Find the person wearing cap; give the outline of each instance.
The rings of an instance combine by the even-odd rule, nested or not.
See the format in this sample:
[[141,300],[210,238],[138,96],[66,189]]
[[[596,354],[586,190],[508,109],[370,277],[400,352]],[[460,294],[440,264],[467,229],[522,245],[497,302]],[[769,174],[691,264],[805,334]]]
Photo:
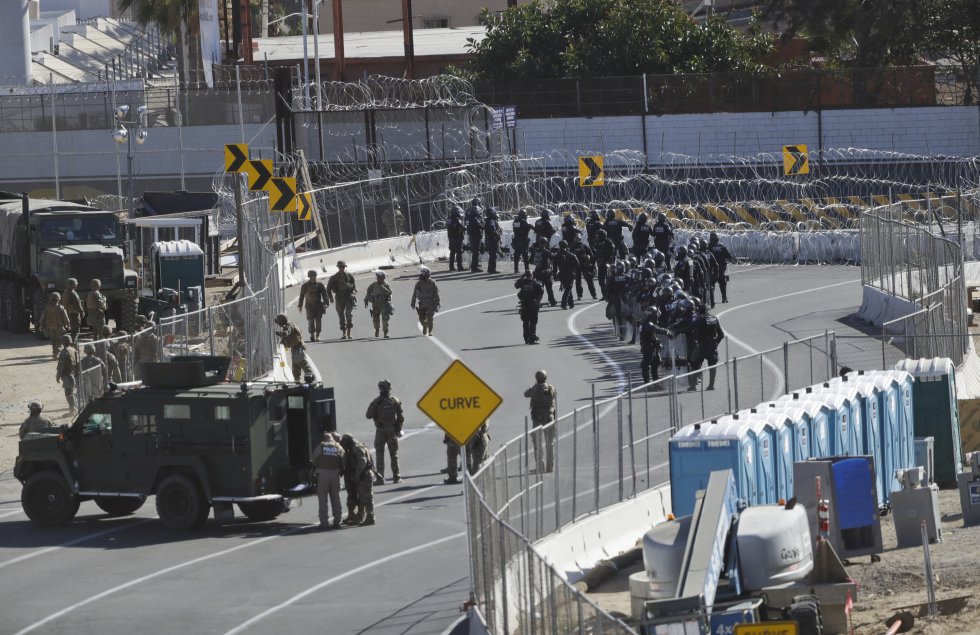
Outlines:
[[[79,360],[80,372],[80,379],[86,389],[84,393],[90,400],[95,397],[101,396],[104,392],[108,381],[108,371],[105,363],[96,355],[96,347],[90,343],[85,345],[84,350],[84,356]],[[79,404],[81,408],[87,404]]]
[[326,290],[327,290],[328,303],[333,302],[338,315],[342,339],[352,339],[352,316],[356,301],[356,283],[353,275],[347,272],[345,262],[341,259],[337,264],[338,271],[329,278]]
[[399,399],[391,394],[391,383],[385,379],[378,382],[379,394],[369,405],[366,412],[366,418],[374,421],[376,427],[375,446],[377,471],[375,484],[380,485],[384,484],[385,448],[387,446],[390,456],[393,483],[401,482],[398,458],[398,439],[401,435],[404,422],[402,405]]
[[61,304],[61,296],[57,291],[50,294],[42,316],[40,316],[39,322],[43,325],[51,342],[52,350],[52,358],[57,359],[60,351],[62,335],[71,330],[71,323],[67,312]]
[[69,318],[70,323],[70,327],[69,331],[73,339],[77,339],[84,313],[81,300],[77,291],[78,283],[75,278],[69,278],[66,283],[66,287],[61,296],[61,304],[65,309]]
[[411,308],[417,311],[423,330],[423,335],[432,335],[434,316],[441,306],[438,286],[431,277],[429,267],[421,266],[419,280],[416,282],[411,300]]
[[369,285],[364,296],[364,307],[369,309],[372,317],[374,329],[374,336],[378,338],[382,325],[384,338],[389,338],[389,326],[390,318],[394,311],[391,301],[393,291],[386,281],[386,275],[384,271],[379,270],[375,272],[376,280]]
[[56,382],[61,383],[64,391],[69,411],[69,417],[73,418],[77,414],[76,399],[76,379],[80,366],[80,360],[71,335],[66,334],[62,335],[62,346],[59,356],[56,372]]
[[87,323],[92,329],[96,336],[101,332],[101,328],[106,324],[106,319],[107,301],[101,290],[102,285],[100,280],[93,278],[90,283],[90,290],[85,299],[85,304],[87,315]]
[[301,382],[305,374],[315,374],[306,356],[301,333],[298,327],[289,322],[285,314],[279,313],[274,320],[280,329],[275,333],[280,339],[283,346],[290,352],[292,372],[295,382]]
[[[313,452],[313,462],[317,476],[317,492],[319,507],[319,525],[321,529],[340,529],[342,510],[340,495],[340,478],[344,465],[345,450],[331,432],[325,432],[322,441]],[[329,524],[329,514],[331,510],[333,515],[333,524]]]
[[544,370],[540,370],[535,373],[536,383],[524,391],[524,396],[530,399],[530,414],[532,425],[535,429],[532,435],[536,469],[537,474],[553,471],[555,426],[554,422],[557,404],[557,391],[553,386],[547,383],[547,374]]
[[37,400],[32,400],[28,406],[30,415],[21,425],[19,431],[19,438],[22,439],[28,434],[35,433],[49,433],[55,427],[51,420],[41,415],[43,408],[43,404]]
[[308,281],[303,284],[300,291],[297,309],[301,312],[305,311],[311,343],[317,341],[320,335],[323,315],[330,302],[325,286],[317,280],[317,272],[311,269],[308,273]]

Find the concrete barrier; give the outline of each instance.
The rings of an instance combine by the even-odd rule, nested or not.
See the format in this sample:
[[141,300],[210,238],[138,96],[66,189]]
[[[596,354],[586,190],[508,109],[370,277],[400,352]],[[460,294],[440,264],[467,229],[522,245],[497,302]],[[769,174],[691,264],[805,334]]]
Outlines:
[[[292,371],[291,358],[289,353],[280,343],[276,348],[273,357],[273,369],[271,372],[259,379],[259,381],[266,381],[276,383],[290,383],[294,382]],[[322,381],[322,377],[319,370],[311,358],[306,357],[313,371],[316,381]]]
[[883,290],[865,285],[863,289],[862,305],[857,314],[859,318],[876,326],[880,326],[892,320],[910,315],[922,308],[919,304],[890,294]]

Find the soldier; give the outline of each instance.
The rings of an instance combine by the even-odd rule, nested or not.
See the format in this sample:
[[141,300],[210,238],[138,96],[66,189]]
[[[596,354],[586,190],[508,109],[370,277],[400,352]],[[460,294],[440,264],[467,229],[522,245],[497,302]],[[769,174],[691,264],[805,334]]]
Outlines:
[[116,332],[117,338],[110,343],[110,350],[118,362],[121,381],[126,382],[132,381],[132,374],[130,364],[131,346],[130,348],[128,333],[122,329]]
[[374,465],[368,448],[348,434],[344,434],[340,442],[345,452],[344,473],[348,491],[348,516],[342,523],[349,525],[369,526],[375,524],[373,498],[373,483]]
[[[341,529],[340,475],[344,467],[345,451],[333,433],[325,431],[322,441],[315,450],[313,456],[313,462],[317,476],[317,491],[319,507],[319,525],[321,529]],[[328,506],[333,512],[333,525],[329,524]]]
[[443,480],[445,484],[459,484],[458,473],[458,466],[461,449],[459,444],[447,434],[444,434],[443,442],[446,446],[447,460],[447,469],[446,467],[447,478]]
[[550,220],[550,212],[546,209],[541,211],[539,218],[535,221],[534,228],[538,244],[541,238],[545,238],[545,245],[549,247],[551,239],[555,232],[555,229]]
[[646,253],[649,247],[650,241],[654,234],[652,227],[647,224],[648,218],[644,212],[637,217],[637,221],[632,233],[633,244],[632,249],[632,253],[639,258],[643,257]]
[[138,333],[136,337],[134,354],[136,359],[136,366],[135,368],[138,378],[142,378],[141,364],[154,362],[157,360],[159,349],[159,338],[155,332],[155,322],[148,320],[143,316],[139,316],[142,318],[142,323],[138,322]]
[[562,240],[563,240],[569,245],[574,244],[575,240],[581,237],[581,230],[575,225],[575,218],[572,214],[568,214],[563,219],[561,229]]
[[454,205],[447,222],[447,231],[449,251],[449,270],[463,270],[462,259],[463,245],[466,232],[465,226],[462,220],[462,210],[458,205]]
[[540,282],[534,278],[530,271],[525,271],[522,277],[515,282],[515,286],[518,290],[519,311],[523,326],[523,333],[525,344],[535,344],[539,341],[536,332],[540,303],[544,295],[544,289]]
[[484,422],[467,444],[467,454],[468,470],[471,475],[475,474],[486,460],[488,456],[489,448],[489,444],[491,439],[488,430],[488,423]]
[[590,246],[583,243],[580,236],[575,242],[572,251],[578,261],[578,268],[576,274],[575,286],[577,299],[581,300],[583,296],[582,278],[584,277],[592,299],[597,299],[594,281],[596,273],[596,265],[594,253]]
[[540,235],[531,251],[530,258],[531,262],[534,266],[534,278],[538,280],[542,285],[547,294],[550,306],[558,305],[554,295],[552,275],[553,275],[552,262],[554,259],[554,254],[548,246],[548,239]]
[[105,312],[107,308],[107,301],[105,297],[101,292],[101,281],[98,279],[92,279],[90,285],[91,289],[85,300],[85,304],[87,313],[87,323],[91,328],[96,337],[101,331],[101,327],[106,324],[106,319]]
[[578,258],[568,250],[568,244],[564,239],[558,242],[558,250],[555,256],[555,267],[559,281],[560,289],[562,293],[561,303],[562,309],[573,308],[574,304],[573,292],[575,279],[578,272]]
[[107,381],[118,383],[122,382],[121,375],[120,366],[115,356],[111,351],[111,329],[107,326],[103,326],[101,332],[97,335],[101,338],[95,343],[97,356],[105,363],[107,371]]
[[592,245],[597,267],[597,275],[599,283],[601,296],[600,299],[605,300],[607,297],[607,290],[606,286],[608,275],[608,266],[615,260],[616,254],[616,248],[612,241],[609,240],[604,229],[599,229],[596,233],[596,243]]
[[520,261],[523,261],[524,270],[528,271],[528,252],[530,245],[529,233],[534,230],[532,226],[527,220],[527,212],[521,209],[517,214],[512,224],[512,237],[511,248],[513,253],[514,273],[518,273],[518,266]]
[[627,252],[624,242],[624,231],[628,231],[632,230],[632,225],[617,218],[615,211],[610,209],[606,211],[606,219],[603,227],[610,241],[615,245],[617,254],[621,257],[625,257]]
[[[659,326],[660,312],[655,306],[647,306],[644,311],[644,318],[640,326],[641,372],[644,384],[659,380],[659,368],[662,362],[661,353],[662,344],[656,335],[660,334],[670,336],[670,331]],[[655,388],[662,388],[659,384]]]
[[437,285],[431,277],[429,268],[423,265],[420,269],[420,279],[416,282],[411,300],[411,308],[417,310],[418,316],[423,329],[423,335],[432,335],[434,316],[441,306],[441,302]]
[[80,297],[77,292],[78,281],[74,278],[69,278],[66,284],[66,288],[61,298],[61,303],[68,315],[70,323],[70,333],[73,339],[77,339],[84,311],[83,310]]
[[718,269],[717,281],[721,292],[721,303],[727,303],[727,289],[728,277],[726,274],[728,262],[734,259],[727,247],[720,243],[717,233],[711,232],[709,236],[709,248],[716,261]]
[[689,379],[689,391],[697,390],[697,385],[700,378],[700,372],[695,373],[692,371],[698,371],[705,360],[709,363],[709,384],[706,390],[713,390],[717,371],[714,367],[719,362],[718,351],[718,345],[725,337],[724,333],[717,318],[709,313],[706,305],[702,304],[697,308],[697,314],[693,320],[690,338],[693,344],[693,351],[690,356],[690,369],[692,373]]
[[397,237],[403,233],[405,225],[405,218],[401,208],[401,203],[396,197],[391,204],[391,211],[383,215],[382,222],[385,228],[387,237]]
[[311,342],[317,341],[320,335],[323,315],[330,302],[325,286],[317,280],[317,272],[311,269],[308,273],[308,281],[303,284],[300,290],[298,305],[298,309],[301,313],[305,310],[309,333]]
[[589,216],[585,223],[586,237],[588,244],[591,248],[594,248],[597,242],[597,232],[602,229],[602,223],[598,210],[591,210]]
[[78,352],[70,335],[66,334],[62,336],[62,347],[59,357],[56,372],[56,381],[62,384],[69,410],[69,417],[74,418],[77,413],[76,398],[76,381],[80,366]]
[[376,428],[376,432],[374,445],[377,458],[377,470],[375,484],[384,485],[384,452],[386,445],[390,455],[392,478],[392,482],[397,483],[401,482],[398,458],[398,439],[402,434],[402,429],[404,422],[404,417],[400,400],[390,394],[391,384],[388,380],[384,379],[378,382],[379,394],[369,405],[366,412],[366,418],[374,421]]
[[275,322],[281,329],[275,333],[281,340],[282,345],[290,352],[293,377],[296,382],[302,381],[304,374],[313,374],[313,370],[306,356],[301,333],[298,327],[289,322],[285,314],[280,313],[275,318]]
[[[106,365],[96,354],[96,349],[94,345],[90,343],[85,345],[84,350],[84,355],[79,361],[80,372],[79,377],[86,389],[85,393],[90,401],[94,397],[100,396],[104,393],[108,378],[108,373]],[[81,407],[87,404],[80,404]]]
[[391,301],[392,295],[392,289],[386,282],[386,275],[384,271],[379,270],[375,272],[376,280],[369,285],[366,291],[364,299],[364,305],[367,309],[370,303],[370,312],[374,327],[374,336],[378,338],[383,325],[383,338],[389,338],[389,326],[390,318],[394,311]]
[[502,233],[498,220],[498,214],[496,209],[492,207],[487,210],[483,228],[485,248],[488,256],[488,260],[487,273],[497,273],[496,265]]
[[44,327],[51,342],[52,350],[52,358],[58,359],[62,336],[71,329],[71,323],[66,309],[60,304],[61,296],[58,292],[52,292],[49,297],[40,320]]
[[480,252],[483,235],[483,223],[481,217],[481,213],[478,204],[479,199],[475,198],[471,207],[467,210],[466,229],[471,257],[470,272],[482,272],[483,270],[479,265]]
[[[535,373],[536,383],[526,390],[523,395],[530,400],[530,413],[532,425],[536,429],[532,436],[536,469],[537,474],[553,471],[553,460],[555,429],[554,422],[557,402],[557,392],[554,387],[546,382],[547,376],[546,371],[540,370]],[[547,426],[543,431],[536,428]]]
[[19,431],[19,438],[22,439],[28,434],[35,433],[49,433],[55,428],[54,424],[48,418],[41,415],[43,408],[43,404],[37,400],[32,400],[28,406],[30,415],[21,425]]
[[661,213],[657,215],[657,220],[652,229],[655,248],[663,254],[665,258],[665,266],[670,270],[670,258],[671,248],[674,240],[674,236],[672,228],[667,222],[667,218],[665,214]]
[[353,275],[346,271],[346,263],[341,259],[337,264],[338,271],[329,278],[327,286],[327,304],[334,303],[338,316],[342,338],[351,339],[353,309],[356,303],[356,283]]

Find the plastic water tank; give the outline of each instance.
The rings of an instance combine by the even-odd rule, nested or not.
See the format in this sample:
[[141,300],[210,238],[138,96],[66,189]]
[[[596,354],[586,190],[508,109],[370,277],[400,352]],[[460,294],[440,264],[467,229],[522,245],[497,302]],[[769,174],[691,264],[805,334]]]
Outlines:
[[674,520],[670,520],[659,524],[644,534],[642,550],[644,570],[648,579],[648,585],[645,590],[645,595],[649,598],[666,598],[675,596],[684,552],[693,516],[689,515]]
[[744,509],[739,517],[736,539],[741,565],[741,574],[744,590],[756,591],[766,587],[804,579],[813,568],[812,544],[806,510],[802,505],[797,505],[788,510],[781,506],[758,506]]

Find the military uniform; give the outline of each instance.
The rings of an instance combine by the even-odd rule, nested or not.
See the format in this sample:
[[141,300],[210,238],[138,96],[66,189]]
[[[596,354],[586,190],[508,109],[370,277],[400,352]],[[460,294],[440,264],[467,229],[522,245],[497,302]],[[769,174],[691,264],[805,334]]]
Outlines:
[[62,384],[69,410],[69,416],[74,417],[77,412],[76,397],[76,377],[79,371],[80,365],[78,353],[77,349],[72,345],[65,345],[60,352],[56,372],[56,380]]
[[[115,357],[118,364],[121,381],[126,382],[132,381],[133,378],[131,370],[131,348],[127,337],[120,337],[110,343],[110,351]],[[121,332],[117,335],[126,336],[125,332]]]
[[[554,421],[557,403],[557,392],[554,387],[545,382],[538,382],[524,392],[524,396],[530,399],[530,414],[533,427],[540,428]],[[536,430],[532,433],[536,470],[538,474],[545,471],[549,472],[553,471],[555,425],[551,425],[543,430]]]
[[496,264],[499,251],[502,232],[498,221],[496,217],[496,213],[491,210],[484,222],[484,242],[488,257],[487,273],[497,273]]
[[87,352],[79,361],[80,372],[79,377],[82,382],[85,389],[84,393],[88,400],[85,404],[79,404],[81,408],[94,398],[100,396],[104,393],[108,379],[108,372],[106,364],[93,352]]
[[136,335],[134,354],[137,362],[135,369],[137,378],[142,378],[140,364],[145,363],[156,362],[159,349],[159,338],[154,331],[152,327],[149,326]]
[[390,457],[393,482],[400,482],[400,472],[398,458],[398,440],[404,421],[402,405],[399,399],[390,394],[377,396],[369,405],[366,412],[366,418],[374,421],[376,428],[376,432],[374,444],[377,460],[377,468],[380,483],[383,476],[385,464],[385,447],[387,447]]
[[328,280],[327,291],[328,300],[333,302],[336,309],[343,338],[351,338],[353,310],[356,302],[356,283],[353,275],[349,273],[344,269],[332,275]]
[[340,497],[340,476],[344,467],[345,452],[341,445],[330,434],[314,450],[313,462],[317,475],[317,491],[319,506],[319,523],[321,528],[329,527],[329,518],[328,511],[332,511],[334,528],[340,528],[342,511]]
[[48,418],[43,416],[39,412],[36,414],[31,414],[21,425],[19,431],[19,438],[22,439],[28,434],[35,433],[49,433],[55,426]]
[[310,277],[301,287],[298,304],[298,309],[303,310],[305,304],[305,314],[308,324],[308,328],[311,342],[317,340],[320,334],[322,325],[322,317],[325,312],[325,307],[329,305],[329,298],[325,286],[314,277]]
[[93,288],[86,297],[85,302],[87,313],[87,323],[95,334],[101,333],[102,328],[106,323],[106,317],[105,312],[107,308],[107,301],[105,297],[98,288]]
[[379,336],[379,331],[383,328],[384,337],[389,337],[389,326],[390,318],[394,311],[391,303],[392,293],[392,289],[382,278],[371,283],[367,288],[364,299],[365,308],[369,306],[375,332],[375,337]]
[[61,346],[61,340],[63,335],[71,330],[71,324],[69,316],[65,309],[53,295],[51,295],[45,307],[42,322],[51,342],[52,348],[52,357],[57,359]]
[[488,424],[484,422],[467,444],[467,454],[468,470],[471,475],[477,472],[488,457],[490,437],[488,430]]
[[373,478],[374,466],[368,448],[358,441],[351,438],[346,444],[342,441],[345,452],[345,465],[344,469],[345,479],[348,489],[347,503],[349,515],[343,524],[374,524],[373,503]]
[[313,370],[308,361],[305,352],[305,347],[303,344],[301,332],[294,324],[287,322],[277,333],[284,347],[290,352],[292,372],[295,381],[299,382],[303,380],[304,373],[313,374]]
[[117,383],[122,382],[120,366],[117,359],[111,349],[111,333],[109,327],[104,326],[99,336],[103,338],[95,343],[96,353],[106,366],[107,380]]
[[444,482],[448,484],[455,484],[459,483],[458,474],[458,467],[461,449],[459,444],[445,433],[443,442],[446,446],[447,468],[447,474],[448,478]]
[[717,264],[718,272],[716,280],[720,289],[723,303],[727,303],[727,289],[728,277],[726,274],[729,261],[733,260],[732,255],[725,245],[721,244],[718,240],[718,236],[714,234],[711,236],[709,248]]
[[411,303],[412,308],[416,309],[423,328],[423,334],[431,335],[434,321],[434,315],[439,308],[441,304],[438,287],[435,281],[427,276],[416,282],[413,292]]
[[69,287],[64,290],[61,297],[61,304],[64,308],[69,318],[69,330],[74,340],[76,340],[79,332],[84,311],[83,312],[82,303],[79,295],[73,287]]

